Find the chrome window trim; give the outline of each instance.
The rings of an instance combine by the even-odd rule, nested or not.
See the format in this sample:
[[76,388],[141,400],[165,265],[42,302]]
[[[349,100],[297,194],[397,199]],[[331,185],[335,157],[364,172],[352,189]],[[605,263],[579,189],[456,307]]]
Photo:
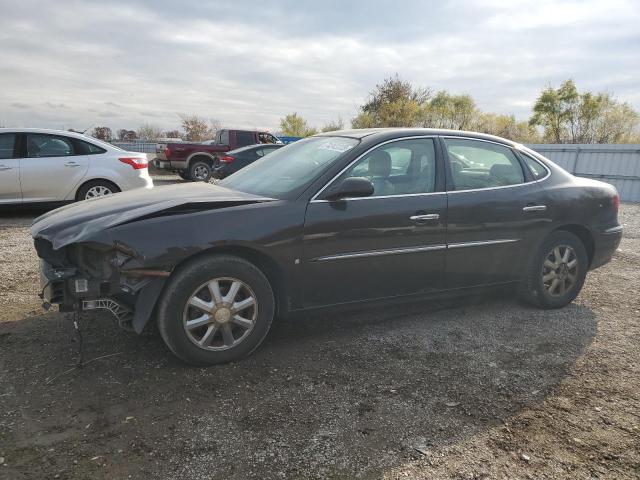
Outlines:
[[[403,137],[393,139],[377,144],[364,152],[352,161],[325,184],[311,199],[309,203],[328,203],[332,201],[327,200],[317,199],[331,184],[355,163],[374,150],[382,146],[387,144],[406,140],[425,139],[432,139],[434,142],[434,151],[436,151],[436,159],[437,157],[437,146],[436,141],[439,135],[419,135],[417,136]],[[339,201],[366,200],[384,198],[402,197],[424,195],[443,194],[447,193],[444,191],[442,192],[428,192],[413,194],[407,194],[361,197],[345,198]]]
[[[459,190],[447,190],[447,193],[461,193],[493,190],[509,188],[522,186],[541,182],[547,179],[551,174],[550,170],[546,165],[536,160],[535,161],[543,166],[547,172],[547,175],[540,179],[511,185],[473,189]],[[515,151],[525,155],[530,156],[520,149],[509,145],[494,141],[484,139],[469,137],[445,135],[440,137],[444,140],[448,138],[477,141],[482,142],[495,144]],[[445,163],[449,162],[448,158],[445,158]],[[446,142],[445,145],[445,152],[448,153],[446,149]]]
[[446,244],[437,244],[425,246],[408,247],[389,249],[337,254],[315,258],[310,260],[310,262],[319,262],[368,257],[372,257],[401,254],[453,249],[481,246],[501,244],[511,243],[520,241],[520,239],[497,239],[495,240],[477,241]]

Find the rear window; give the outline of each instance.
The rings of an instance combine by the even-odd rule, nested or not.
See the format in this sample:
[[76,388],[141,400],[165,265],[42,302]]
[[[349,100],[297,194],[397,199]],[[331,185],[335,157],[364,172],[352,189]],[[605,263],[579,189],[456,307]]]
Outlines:
[[106,152],[106,150],[98,146],[86,141],[75,139],[77,154],[84,154],[88,155],[95,154],[101,154]]
[[540,163],[529,156],[525,154],[520,155],[523,157],[528,168],[533,176],[536,180],[540,179],[546,176],[547,172],[545,167],[540,164]]
[[237,131],[236,134],[236,140],[237,146],[241,147],[244,146],[251,145],[255,143],[255,136],[253,132],[249,132]]

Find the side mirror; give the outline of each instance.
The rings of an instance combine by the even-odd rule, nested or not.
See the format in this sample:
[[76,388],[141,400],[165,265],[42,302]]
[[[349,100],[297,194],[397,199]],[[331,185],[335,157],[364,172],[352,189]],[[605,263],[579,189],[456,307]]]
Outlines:
[[324,197],[327,200],[337,200],[345,198],[362,197],[366,197],[371,196],[374,192],[374,187],[371,181],[363,177],[349,177],[330,189]]

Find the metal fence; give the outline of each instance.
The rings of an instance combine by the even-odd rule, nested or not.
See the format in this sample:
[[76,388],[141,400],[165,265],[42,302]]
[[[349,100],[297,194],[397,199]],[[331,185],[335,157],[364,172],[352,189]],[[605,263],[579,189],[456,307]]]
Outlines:
[[156,148],[157,142],[141,141],[118,142],[110,142],[114,145],[125,150],[133,152],[152,153],[156,153]]
[[527,146],[544,156],[571,173],[577,176],[592,178],[604,181],[615,186],[619,193],[622,201],[635,202],[640,202],[640,144],[536,144]]

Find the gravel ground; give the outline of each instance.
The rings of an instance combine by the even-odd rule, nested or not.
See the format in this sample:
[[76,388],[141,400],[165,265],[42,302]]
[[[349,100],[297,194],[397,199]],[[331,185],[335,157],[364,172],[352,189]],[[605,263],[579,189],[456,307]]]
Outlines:
[[86,366],[74,369],[77,347],[69,319],[57,312],[43,312],[39,305],[37,264],[28,229],[33,213],[0,215],[0,478],[141,478],[195,479],[302,478],[471,478],[640,478],[640,371],[638,360],[640,333],[640,204],[620,207],[626,235],[613,262],[589,274],[584,290],[573,304],[559,311],[538,311],[515,302],[510,291],[489,297],[399,307],[337,315],[324,314],[277,321],[262,347],[252,357],[234,364],[206,369],[187,368],[172,357],[154,331],[139,337],[119,330],[108,315],[85,315],[82,320]]

